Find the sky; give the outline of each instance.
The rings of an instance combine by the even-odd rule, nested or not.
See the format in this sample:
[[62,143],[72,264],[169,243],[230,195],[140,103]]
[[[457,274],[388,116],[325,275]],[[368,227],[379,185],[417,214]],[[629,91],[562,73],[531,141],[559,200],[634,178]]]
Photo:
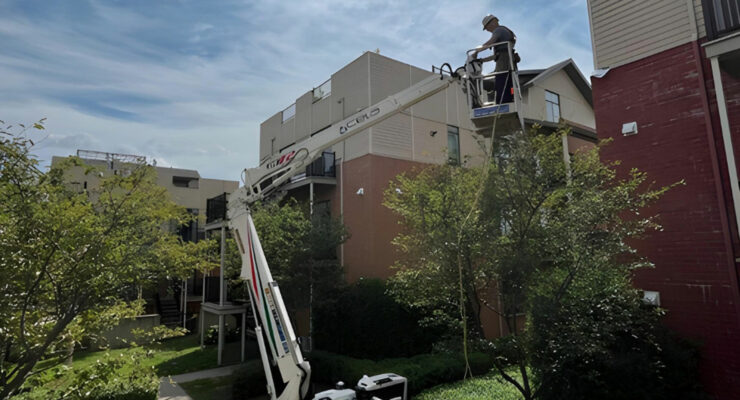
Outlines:
[[46,167],[54,155],[68,156],[80,149],[142,155],[162,166],[197,169],[202,177],[238,180],[242,169],[258,165],[260,123],[286,107],[366,51],[379,50],[381,54],[426,69],[448,62],[455,67],[463,65],[466,51],[482,43],[491,36],[481,28],[482,17],[491,12],[517,34],[517,50],[521,56],[520,69],[543,68],[572,57],[586,77],[594,70],[586,0],[469,1],[399,0],[246,1],[160,0],[0,0],[0,119],[8,124],[31,123],[45,117],[46,131],[33,134],[37,143],[34,152]]

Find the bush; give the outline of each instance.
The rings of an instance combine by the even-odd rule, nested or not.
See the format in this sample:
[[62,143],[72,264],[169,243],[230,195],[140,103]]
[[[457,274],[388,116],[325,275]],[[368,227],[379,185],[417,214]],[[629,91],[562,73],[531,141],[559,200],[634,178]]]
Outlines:
[[157,400],[159,385],[159,380],[152,367],[146,368],[140,368],[139,363],[144,356],[144,352],[135,352],[125,356],[121,354],[117,356],[111,356],[109,352],[101,359],[89,366],[69,371],[63,367],[57,367],[55,379],[61,375],[69,373],[71,382],[69,386],[61,388],[47,388],[46,382],[30,380],[26,382],[34,388],[13,398],[20,400],[43,400],[60,398],[78,400]]
[[420,327],[418,321],[422,318],[400,305],[386,293],[386,286],[384,282],[376,279],[364,279],[339,291],[329,299],[316,304],[314,308],[314,342],[317,349],[350,356],[377,360],[390,357],[404,357],[431,352],[433,343],[439,338],[441,331]]
[[[417,355],[409,358],[397,358],[375,361],[364,359],[357,359],[320,351],[315,351],[310,354],[310,361],[312,368],[313,381],[332,386],[338,381],[343,381],[348,387],[352,387],[365,375],[370,376],[390,372],[398,374],[407,378],[409,394],[415,394],[424,389],[444,383],[457,381],[463,378],[465,367],[462,355],[445,353]],[[468,356],[473,374],[478,375],[485,374],[490,370],[491,362],[490,357],[482,353],[473,353]]]
[[[204,344],[209,345],[218,344],[218,324],[209,326],[204,335]],[[229,324],[225,324],[225,341],[230,342],[240,340],[240,328],[238,327],[231,328]]]
[[617,285],[594,285],[586,291],[574,285],[576,295],[565,295],[558,306],[540,301],[531,314],[531,343],[534,349],[531,365],[540,386],[540,395],[543,400],[580,398],[619,399],[704,399],[697,373],[698,352],[696,347],[674,337],[659,323],[660,311],[644,304],[633,290],[621,288]]
[[[343,381],[349,388],[353,388],[363,375],[370,376],[390,372],[398,374],[407,378],[409,394],[412,395],[439,384],[462,380],[464,372],[464,360],[462,355],[444,353],[419,355],[409,358],[398,358],[375,361],[364,359],[357,359],[321,351],[313,351],[308,357],[312,370],[312,382],[333,387],[339,381]],[[233,399],[238,400],[248,399],[266,393],[266,384],[264,372],[260,360],[253,360],[234,372]],[[491,358],[483,353],[472,353],[469,357],[472,372],[476,375],[482,375],[490,371]]]
[[243,400],[252,398],[267,393],[266,388],[266,379],[262,365],[260,360],[252,360],[247,362],[242,366],[233,372],[234,379],[232,389],[232,399],[237,400]]

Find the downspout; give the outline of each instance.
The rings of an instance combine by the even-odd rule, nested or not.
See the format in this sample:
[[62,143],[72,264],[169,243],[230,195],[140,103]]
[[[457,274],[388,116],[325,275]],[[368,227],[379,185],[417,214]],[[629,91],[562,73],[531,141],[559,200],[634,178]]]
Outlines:
[[707,87],[704,79],[705,73],[701,50],[699,45],[698,40],[693,40],[693,46],[694,56],[699,74],[698,79],[706,130],[706,134],[711,162],[712,167],[713,179],[715,183],[715,191],[717,195],[718,208],[720,215],[720,221],[722,228],[724,246],[725,244],[726,261],[729,268],[729,279],[732,289],[733,302],[736,310],[736,314],[740,316],[740,289],[738,285],[738,279],[729,223],[729,218],[724,194],[725,192],[722,186],[722,179],[719,168],[720,163],[717,154],[714,137],[714,129],[711,117]]

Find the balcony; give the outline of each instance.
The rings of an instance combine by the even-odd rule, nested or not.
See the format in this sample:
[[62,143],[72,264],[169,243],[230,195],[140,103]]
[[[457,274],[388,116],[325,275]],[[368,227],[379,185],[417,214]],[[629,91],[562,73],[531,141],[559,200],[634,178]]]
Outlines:
[[702,0],[702,4],[704,12],[705,22],[707,37],[710,41],[740,30],[740,0]]
[[289,190],[311,184],[321,184],[336,185],[336,177],[335,154],[334,152],[323,152],[321,156],[306,167],[305,172],[296,175],[291,178],[289,182],[284,188],[284,190]]
[[221,195],[211,198],[207,199],[206,216],[206,223],[208,224],[213,222],[222,221],[226,221],[227,203],[227,193],[222,193]]
[[317,159],[312,163],[306,167],[305,177],[309,177],[313,176],[326,177],[336,177],[335,162],[335,152],[324,152],[321,157]]

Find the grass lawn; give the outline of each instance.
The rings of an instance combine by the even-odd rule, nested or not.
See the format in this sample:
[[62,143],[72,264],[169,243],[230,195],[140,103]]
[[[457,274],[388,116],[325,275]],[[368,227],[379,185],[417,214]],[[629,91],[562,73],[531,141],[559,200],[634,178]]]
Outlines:
[[231,375],[217,378],[203,379],[181,383],[180,386],[195,400],[228,400],[232,398],[232,387],[235,377]]
[[[154,366],[159,376],[174,375],[217,367],[217,351],[216,346],[208,346],[204,349],[200,349],[198,335],[190,335],[164,341],[164,342],[143,348],[149,353],[140,366],[145,367]],[[84,367],[93,363],[103,355],[106,351],[97,351],[95,352],[80,352],[74,354],[72,368]],[[112,356],[124,355],[137,350],[130,348],[109,350]]]
[[[126,348],[110,350],[110,356],[115,357],[124,357],[129,356],[136,351],[144,351],[148,354],[137,364],[135,368],[149,368],[153,367],[159,376],[175,375],[217,367],[217,349],[215,345],[208,346],[204,349],[199,348],[199,335],[190,335],[164,341],[164,342],[142,348]],[[59,374],[56,378],[54,373],[62,367],[57,367],[44,372],[41,376],[44,381],[44,386],[50,388],[64,388],[70,384],[71,374]],[[106,351],[96,351],[94,352],[78,352],[74,354],[71,367],[75,369],[87,367],[105,356]],[[235,354],[240,354],[240,343],[228,343],[224,350],[225,357]],[[119,371],[120,376],[128,376],[132,367],[130,363]],[[38,368],[46,367],[41,362]]]
[[491,373],[487,375],[450,384],[440,385],[424,391],[413,398],[416,400],[517,400],[521,399],[521,395],[512,385],[507,383],[500,379],[496,373]]

